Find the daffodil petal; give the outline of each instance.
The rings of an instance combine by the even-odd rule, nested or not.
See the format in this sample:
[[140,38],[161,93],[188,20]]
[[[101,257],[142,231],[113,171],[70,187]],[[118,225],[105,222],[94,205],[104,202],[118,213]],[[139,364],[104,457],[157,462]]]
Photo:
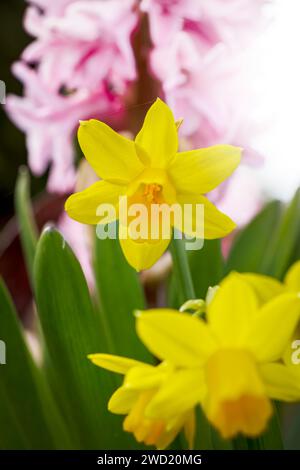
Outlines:
[[148,269],[156,263],[166,250],[170,242],[170,239],[165,239],[154,241],[136,241],[130,238],[128,231],[126,227],[120,224],[119,229],[119,234],[120,244],[125,257],[129,264],[138,272],[143,270]]
[[198,403],[202,402],[206,393],[205,378],[203,369],[196,369],[180,370],[169,376],[165,383],[162,385],[149,404],[146,410],[146,414],[151,418],[160,418],[167,421],[182,413],[186,412],[192,408]]
[[[179,221],[174,218],[174,227],[189,236],[199,238],[209,239],[215,239],[224,237],[230,233],[236,228],[236,224],[226,215],[217,209],[206,197],[200,195],[184,194],[177,194],[177,202],[181,207],[181,211],[184,216]],[[196,209],[198,205],[199,210]]]
[[264,364],[260,365],[260,372],[262,376],[266,389],[268,396],[275,400],[290,401],[300,401],[300,369],[292,367],[288,367],[282,364],[272,363],[274,364]]
[[239,346],[248,332],[249,323],[256,313],[257,309],[257,300],[253,290],[239,273],[233,273],[225,278],[208,307],[207,317],[209,325],[215,335],[223,345],[231,347]]
[[134,142],[117,133],[107,125],[102,122],[93,119],[88,121],[82,121],[78,131],[78,139],[82,150],[86,158],[98,176],[113,183],[125,184],[135,178],[138,174],[142,172],[144,167],[137,155],[136,148]]
[[287,293],[276,297],[264,305],[257,313],[253,319],[252,326],[249,325],[248,335],[245,341],[244,345],[253,352],[258,361],[263,362],[270,362],[278,360],[282,357],[289,341],[292,337],[300,318],[300,298],[295,294]]
[[211,147],[179,153],[178,153],[171,163],[168,169],[171,179],[177,191],[181,193],[185,193],[204,194],[211,191],[230,176],[240,163],[241,157],[241,149],[230,145],[217,145]]
[[285,286],[276,279],[263,275],[259,274],[247,273],[242,273],[241,275],[243,279],[245,279],[251,286],[254,290],[260,304],[264,304],[270,300],[274,297],[281,294],[285,292]]
[[92,354],[88,355],[88,359],[94,364],[100,367],[113,372],[121,374],[125,374],[131,369],[138,366],[146,366],[148,365],[139,361],[125,357],[107,354],[102,354]]
[[137,321],[137,331],[140,338],[152,353],[160,359],[172,362],[175,366],[200,367],[203,362],[214,350],[216,345],[207,325],[202,320],[189,315],[166,309],[155,310],[149,310],[138,316]]
[[300,261],[298,261],[292,265],[288,271],[285,277],[284,282],[288,289],[296,292],[300,292]]
[[[174,157],[178,149],[178,138],[176,124],[171,110],[162,100],[157,99],[147,112],[142,129],[140,131],[136,137],[137,151],[140,147],[146,152],[153,168],[165,168],[172,157]],[[144,160],[143,156],[140,157]]]
[[129,389],[124,386],[118,388],[111,397],[108,404],[108,410],[113,413],[118,414],[127,414],[135,403],[138,397],[138,393],[134,390]]
[[[101,222],[101,221],[105,216],[107,224],[117,219],[117,207],[119,202],[119,198],[124,192],[126,187],[109,183],[103,180],[95,183],[83,191],[71,195],[67,200],[65,205],[65,209],[69,216],[70,217],[75,220],[82,223],[95,225]],[[105,211],[105,213],[99,213],[99,207],[101,204],[109,205],[110,209],[109,213]]]
[[148,390],[152,388],[158,387],[164,379],[165,379],[166,375],[164,371],[158,367],[141,365],[130,370],[126,376],[125,380],[124,385],[128,388],[136,390]]

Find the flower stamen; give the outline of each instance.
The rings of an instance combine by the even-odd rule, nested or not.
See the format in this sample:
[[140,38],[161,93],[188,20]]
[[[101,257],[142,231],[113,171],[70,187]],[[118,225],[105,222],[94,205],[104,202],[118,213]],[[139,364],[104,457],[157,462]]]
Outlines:
[[162,186],[156,183],[151,183],[153,184],[146,184],[145,187],[144,191],[144,195],[146,198],[147,202],[152,203],[159,203],[159,196],[161,192],[162,188]]

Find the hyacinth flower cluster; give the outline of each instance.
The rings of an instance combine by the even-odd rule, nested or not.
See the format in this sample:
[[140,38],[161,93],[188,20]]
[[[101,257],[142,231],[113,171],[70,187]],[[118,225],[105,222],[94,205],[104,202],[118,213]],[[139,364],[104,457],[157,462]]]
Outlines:
[[[76,177],[73,138],[79,119],[98,118],[112,123],[121,130],[131,131],[128,119],[131,105],[140,105],[135,96],[135,87],[140,78],[137,68],[136,51],[133,47],[134,36],[139,29],[144,28],[144,16],[147,20],[151,45],[141,44],[142,53],[147,54],[148,71],[158,85],[154,96],[163,95],[177,117],[186,117],[180,133],[185,146],[200,147],[223,143],[238,145],[245,149],[244,160],[251,163],[257,162],[257,155],[251,149],[252,125],[249,121],[249,104],[253,98],[249,94],[249,84],[241,74],[242,64],[240,56],[244,46],[249,44],[262,20],[264,0],[206,0],[199,2],[191,0],[54,0],[50,2],[39,0],[30,0],[24,19],[25,30],[34,39],[23,52],[19,61],[13,65],[13,72],[24,85],[24,97],[10,96],[7,105],[8,112],[14,122],[26,135],[29,164],[34,174],[41,175],[50,166],[48,189],[55,192],[67,192],[73,189]],[[214,195],[215,200],[220,200],[224,194],[225,188]]]

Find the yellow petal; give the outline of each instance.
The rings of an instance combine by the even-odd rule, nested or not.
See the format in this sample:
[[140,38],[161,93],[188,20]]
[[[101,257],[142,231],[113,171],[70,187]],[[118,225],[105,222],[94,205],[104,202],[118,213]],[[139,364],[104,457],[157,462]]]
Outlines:
[[229,346],[238,346],[242,343],[243,339],[248,332],[250,319],[256,314],[257,306],[257,300],[253,290],[239,273],[233,273],[228,276],[222,282],[213,299],[208,306],[208,323],[215,335],[223,345]]
[[140,338],[152,353],[160,359],[169,361],[176,366],[199,367],[212,352],[216,346],[207,326],[202,320],[191,316],[167,309],[159,309],[155,310],[149,310],[137,317],[137,331]]
[[82,121],[78,131],[78,140],[84,155],[97,174],[102,178],[113,183],[125,184],[132,180],[142,171],[144,167],[137,155],[134,142],[117,133],[107,125],[102,122],[93,119],[88,121]]
[[158,387],[164,379],[165,379],[166,375],[165,371],[161,368],[148,365],[140,365],[142,366],[132,368],[126,376],[125,380],[124,385],[128,388],[136,390],[145,390],[153,388]]
[[140,148],[148,155],[152,168],[165,168],[170,160],[175,156],[178,148],[178,139],[177,130],[173,114],[169,107],[161,100],[157,99],[153,105],[149,109],[145,118],[143,126],[136,138],[137,150]]
[[217,353],[211,356],[205,367],[208,391],[206,399],[204,403],[204,410],[208,418],[217,428],[225,439],[233,437],[240,432],[253,437],[258,435],[263,432],[272,413],[272,409],[271,404],[265,392],[264,385],[253,356],[246,351],[237,349],[220,349]]
[[125,187],[109,183],[105,181],[100,181],[95,183],[85,190],[71,195],[67,200],[65,205],[65,209],[69,216],[70,217],[75,220],[82,223],[96,225],[108,215],[108,213],[102,214],[98,211],[100,204],[111,205],[111,215],[107,218],[106,223],[109,223],[115,220],[118,216],[117,209],[119,201],[119,197],[124,193]]
[[179,370],[170,375],[165,382],[160,388],[151,401],[146,410],[146,415],[154,419],[160,418],[167,421],[177,416],[182,413],[185,413],[203,400],[206,392],[206,389],[203,369],[197,368],[195,369]]
[[178,192],[183,193],[205,194],[215,188],[230,176],[240,163],[241,157],[241,149],[230,145],[217,145],[212,147],[178,153],[172,161],[168,169],[171,178]]
[[276,297],[264,305],[257,313],[253,319],[252,325],[249,325],[248,335],[245,339],[245,346],[253,352],[258,360],[262,362],[269,362],[278,360],[282,357],[289,341],[292,337],[300,318],[300,299],[297,294],[287,293]]
[[288,271],[285,277],[284,282],[288,289],[296,292],[300,292],[300,261],[295,262]]
[[[226,215],[217,209],[206,197],[199,195],[177,194],[177,203],[180,204],[184,216],[183,220],[178,223],[175,218],[174,225],[176,228],[187,235],[198,238],[203,238],[203,233],[205,239],[215,239],[224,237],[230,233],[236,228],[236,224]],[[198,210],[198,216],[196,216],[197,212],[197,205],[198,205],[203,207],[203,217],[201,217],[202,212]]]
[[285,288],[282,283],[275,279],[264,275],[259,274],[247,273],[242,273],[241,275],[251,286],[254,290],[260,304],[263,304],[270,300],[274,297],[284,292]]
[[87,356],[89,360],[90,359],[92,363],[100,367],[110,371],[122,374],[126,374],[130,369],[142,365],[146,366],[148,365],[139,361],[124,357],[120,356],[113,355],[107,354],[91,354]]
[[262,364],[260,367],[260,372],[263,378],[267,393],[269,397],[276,400],[280,400],[289,402],[296,401],[300,401],[300,369],[292,367],[288,367],[282,364],[272,363],[274,364]]
[[184,423],[180,421],[177,425],[173,427],[168,431],[164,432],[159,438],[155,444],[157,449],[160,450],[164,450],[169,447],[169,446],[173,441],[181,430],[181,429],[184,424]]
[[129,412],[136,402],[138,398],[139,394],[135,390],[131,390],[123,386],[118,388],[111,397],[108,404],[108,410],[113,413],[118,414],[125,414],[129,413]]
[[138,272],[142,270],[148,269],[156,263],[166,250],[170,242],[170,239],[165,239],[154,241],[138,241],[132,240],[129,236],[127,228],[120,224],[119,229],[119,234],[120,244],[125,257],[128,263]]

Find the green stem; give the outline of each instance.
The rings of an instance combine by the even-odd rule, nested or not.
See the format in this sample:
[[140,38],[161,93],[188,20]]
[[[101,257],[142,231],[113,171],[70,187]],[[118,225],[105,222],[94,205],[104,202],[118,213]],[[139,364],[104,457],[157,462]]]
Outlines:
[[174,271],[183,299],[182,298],[183,302],[190,299],[195,299],[196,297],[192,278],[189,266],[187,255],[185,249],[185,241],[182,239],[177,239],[173,237],[170,247],[170,249],[173,261]]

